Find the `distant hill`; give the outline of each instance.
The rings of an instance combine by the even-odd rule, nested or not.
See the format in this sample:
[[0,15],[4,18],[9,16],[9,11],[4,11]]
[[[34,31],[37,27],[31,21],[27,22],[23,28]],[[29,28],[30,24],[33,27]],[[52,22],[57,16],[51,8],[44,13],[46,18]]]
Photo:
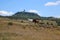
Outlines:
[[50,17],[44,17],[40,16],[36,13],[34,13],[22,11],[23,12],[18,12],[11,16],[0,16],[0,18],[4,18],[15,19],[21,19],[26,20],[30,18],[31,19],[36,19],[36,18],[41,20],[45,20],[56,21],[59,26],[60,26],[60,18]]
[[25,12],[19,12],[15,13],[12,17],[16,19],[28,19],[28,18],[32,19],[36,19],[36,18],[40,19],[40,16],[39,15],[35,13]]

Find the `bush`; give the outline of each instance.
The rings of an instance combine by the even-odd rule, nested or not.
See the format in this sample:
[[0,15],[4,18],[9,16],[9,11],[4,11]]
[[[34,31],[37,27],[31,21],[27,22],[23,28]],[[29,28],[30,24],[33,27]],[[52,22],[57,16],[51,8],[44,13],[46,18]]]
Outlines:
[[48,21],[47,24],[48,25],[49,25]]
[[24,29],[27,27],[25,26],[21,27]]
[[8,25],[13,25],[13,23],[11,22],[9,22]]
[[50,24],[53,25],[53,23]]
[[25,22],[23,21],[22,19],[21,23]]
[[4,36],[2,40],[9,40],[5,37]]

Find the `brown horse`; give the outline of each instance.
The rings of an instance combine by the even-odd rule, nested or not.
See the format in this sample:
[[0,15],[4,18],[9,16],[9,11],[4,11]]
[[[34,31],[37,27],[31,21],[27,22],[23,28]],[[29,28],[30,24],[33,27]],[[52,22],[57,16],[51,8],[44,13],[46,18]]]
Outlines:
[[35,23],[39,23],[39,20],[37,19],[33,19],[34,24]]

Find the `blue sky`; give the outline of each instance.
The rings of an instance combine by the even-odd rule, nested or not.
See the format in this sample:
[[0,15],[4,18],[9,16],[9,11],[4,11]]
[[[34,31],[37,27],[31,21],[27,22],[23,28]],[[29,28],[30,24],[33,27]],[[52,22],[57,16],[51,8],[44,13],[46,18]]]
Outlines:
[[0,15],[4,15],[3,16],[7,15],[11,15],[19,11],[21,11],[25,9],[26,11],[30,12],[34,12],[40,15],[40,16],[44,16],[48,17],[49,16],[60,17],[60,0],[0,0]]

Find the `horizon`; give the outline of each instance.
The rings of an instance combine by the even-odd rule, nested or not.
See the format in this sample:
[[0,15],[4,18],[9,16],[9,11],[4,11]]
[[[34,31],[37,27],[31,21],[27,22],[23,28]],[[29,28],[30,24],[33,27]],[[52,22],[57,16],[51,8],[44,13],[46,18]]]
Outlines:
[[41,16],[48,17],[52,16],[55,17],[60,18],[60,0],[26,0],[28,1],[24,0],[0,0],[0,15],[7,16],[9,16],[15,14],[17,12],[23,11],[24,9],[28,12],[32,12],[36,13]]

